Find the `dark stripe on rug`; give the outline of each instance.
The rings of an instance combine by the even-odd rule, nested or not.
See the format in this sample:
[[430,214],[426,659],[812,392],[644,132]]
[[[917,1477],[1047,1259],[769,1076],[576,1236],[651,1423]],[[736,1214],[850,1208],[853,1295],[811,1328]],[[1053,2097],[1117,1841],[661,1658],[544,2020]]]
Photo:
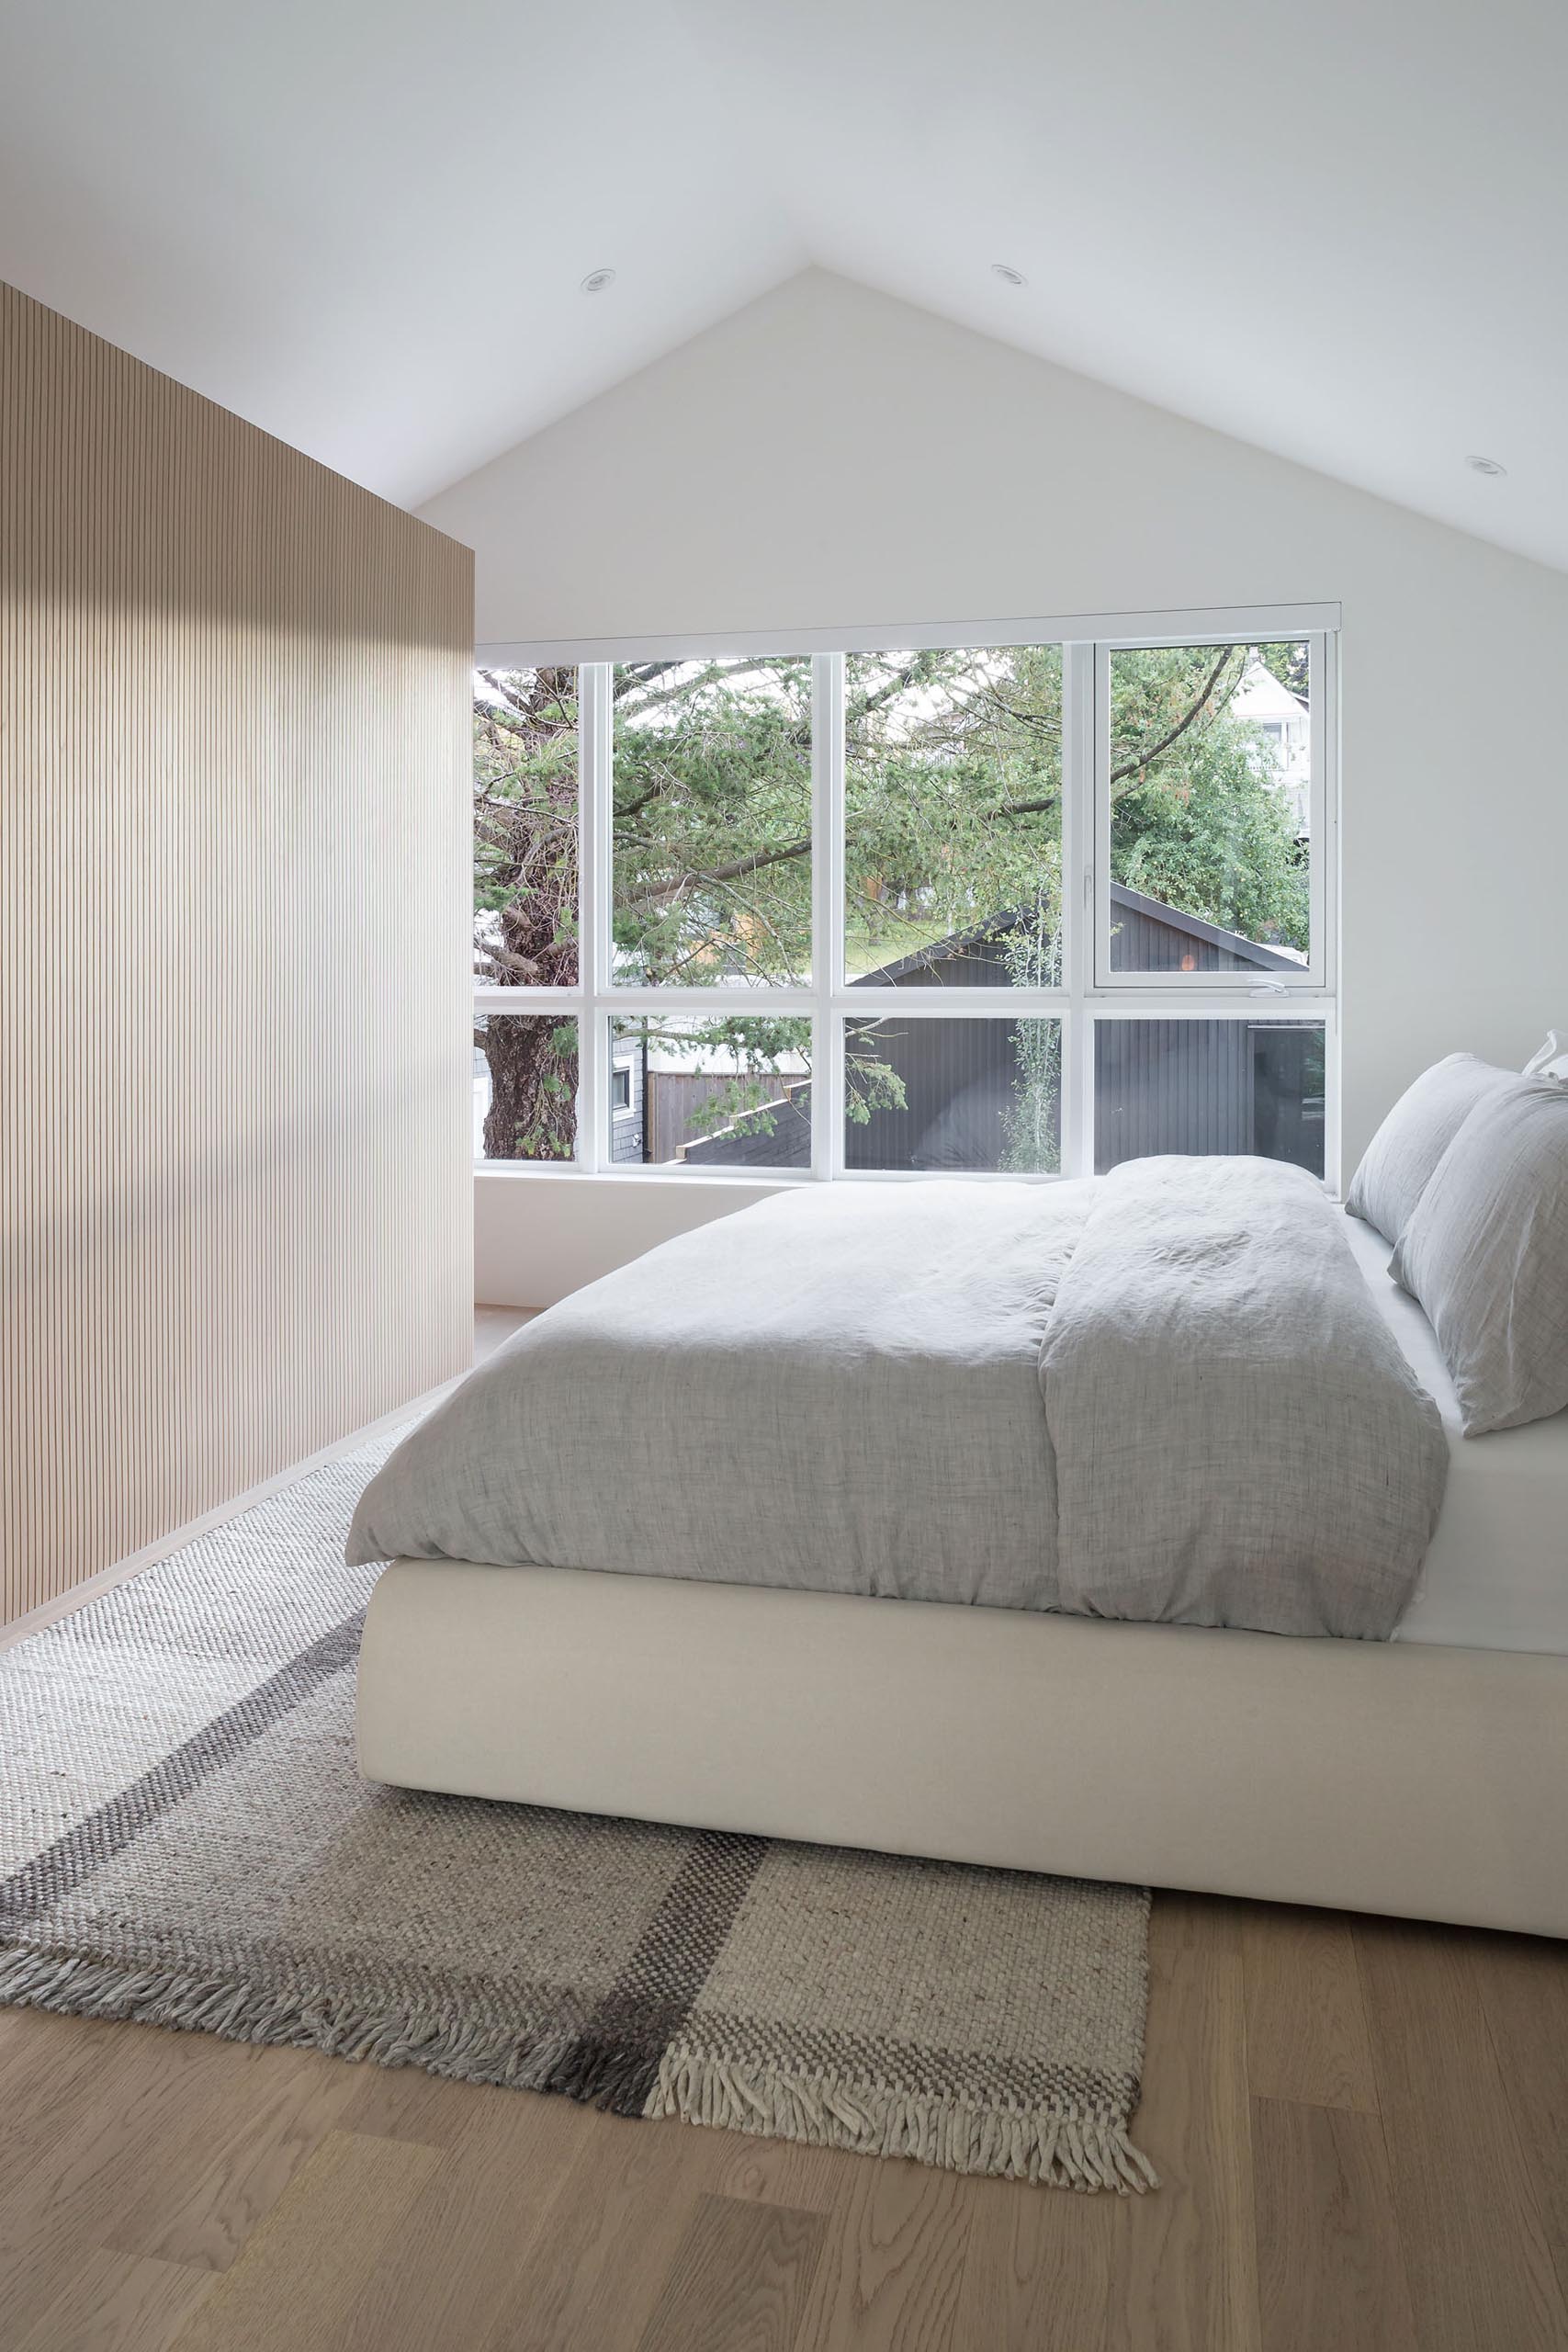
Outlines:
[[616,1979],[541,2087],[620,2115],[641,2116],[657,2084],[665,2050],[682,2030],[732,1928],[770,1844],[765,1838],[705,1830],[693,1834],[690,1849]]
[[165,1757],[0,1883],[0,1933],[30,1927],[212,1774],[355,1659],[365,1611],[360,1608],[326,1633]]

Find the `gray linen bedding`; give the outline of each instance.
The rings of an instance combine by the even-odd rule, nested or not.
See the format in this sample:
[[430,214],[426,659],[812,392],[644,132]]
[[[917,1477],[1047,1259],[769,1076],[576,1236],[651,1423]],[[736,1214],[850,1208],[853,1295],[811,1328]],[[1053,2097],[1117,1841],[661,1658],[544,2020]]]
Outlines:
[[1327,1200],[1303,1172],[1258,1160],[1157,1160],[1085,1182],[841,1186],[793,1190],[670,1242],[568,1299],[524,1329],[405,1440],[361,1497],[348,1544],[352,1563],[398,1556],[546,1565],[1281,1631],[1387,1637],[1412,1589],[1440,1506],[1447,1455],[1439,1419],[1376,1311]]

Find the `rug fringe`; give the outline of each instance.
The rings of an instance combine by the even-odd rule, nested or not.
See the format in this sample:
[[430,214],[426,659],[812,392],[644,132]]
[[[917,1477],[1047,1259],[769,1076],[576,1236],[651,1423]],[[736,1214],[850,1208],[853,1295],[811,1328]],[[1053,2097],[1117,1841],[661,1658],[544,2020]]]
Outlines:
[[618,2113],[665,2116],[746,2133],[917,2160],[931,2166],[1081,2189],[1139,2193],[1159,2184],[1153,2167],[1121,2126],[1050,2109],[1019,2109],[902,2094],[874,2086],[846,2086],[782,2070],[739,2067],[686,2053],[662,2055],[649,2090],[650,2054],[559,2030],[531,2032],[475,2020],[458,2024],[391,2012],[372,2015],[324,1992],[269,1994],[170,1972],[135,1971],[85,1958],[14,1946],[0,1949],[0,2004],[215,2033],[233,2041],[315,2048],[350,2061],[405,2065],[463,2080],[558,2093]]
[[1120,2125],[1047,2108],[1020,2109],[900,2093],[876,2086],[844,2086],[777,2069],[739,2066],[683,2052],[663,2060],[645,2112],[748,2133],[882,2155],[908,2157],[937,2168],[1014,2178],[1080,2190],[1141,2193],[1159,2185],[1155,2168]]
[[577,2034],[558,2030],[536,2032],[472,2020],[459,2025],[397,2011],[371,2014],[324,1992],[269,1994],[170,1972],[136,1971],[78,1957],[13,1946],[0,1949],[0,2005],[32,2007],[66,2014],[205,2031],[233,2041],[314,2048],[352,2062],[367,2061],[389,2066],[411,2064],[441,2075],[504,2086],[561,2092],[579,2100],[638,2115],[645,2109],[649,2055],[583,2047]]

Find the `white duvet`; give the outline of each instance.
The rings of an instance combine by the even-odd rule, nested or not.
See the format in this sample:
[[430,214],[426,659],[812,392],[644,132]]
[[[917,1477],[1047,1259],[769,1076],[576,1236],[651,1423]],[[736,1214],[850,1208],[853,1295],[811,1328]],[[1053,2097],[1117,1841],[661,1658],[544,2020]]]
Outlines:
[[351,1561],[399,1556],[553,1566],[1305,1633],[1387,1637],[1413,1585],[1440,1507],[1447,1455],[1438,1417],[1371,1302],[1334,1209],[1303,1172],[1258,1160],[1139,1161],[1093,1182],[859,1184],[795,1189],[666,1244],[570,1297],[524,1329],[403,1442],[364,1493],[349,1541]]

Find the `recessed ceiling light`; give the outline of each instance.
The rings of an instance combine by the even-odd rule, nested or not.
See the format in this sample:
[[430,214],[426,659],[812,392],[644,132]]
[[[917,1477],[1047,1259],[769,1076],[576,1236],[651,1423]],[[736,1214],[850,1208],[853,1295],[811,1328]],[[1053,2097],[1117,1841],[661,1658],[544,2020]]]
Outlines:
[[993,274],[1008,285],[1017,288],[1023,288],[1028,282],[1025,275],[1012,266],[998,261],[990,266]]
[[601,267],[589,272],[580,282],[580,289],[586,294],[595,294],[607,288],[615,281],[616,272],[613,267]]
[[1487,477],[1506,477],[1507,469],[1498,461],[1483,455],[1473,454],[1467,456],[1464,463],[1472,470]]

